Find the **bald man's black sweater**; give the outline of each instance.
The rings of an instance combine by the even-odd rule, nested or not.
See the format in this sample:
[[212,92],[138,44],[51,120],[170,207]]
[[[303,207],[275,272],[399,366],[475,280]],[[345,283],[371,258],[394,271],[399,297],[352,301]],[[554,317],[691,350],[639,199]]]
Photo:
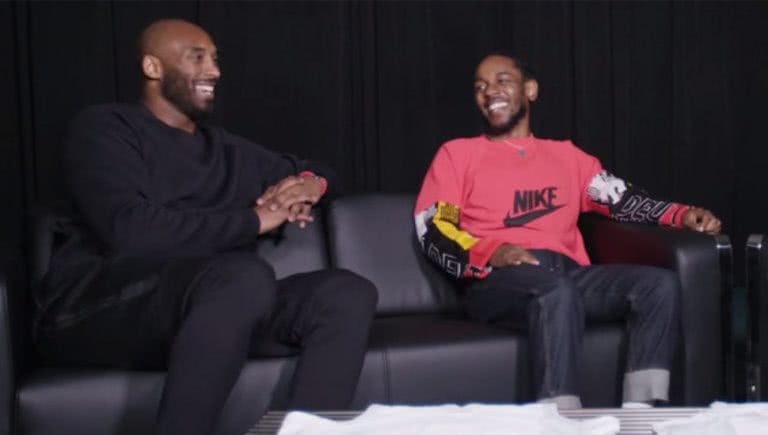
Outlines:
[[[73,121],[65,156],[66,181],[74,205],[73,224],[61,229],[66,241],[55,253],[50,270],[36,297],[42,325],[54,327],[69,323],[101,306],[141,293],[146,281],[170,258],[211,255],[253,243],[259,234],[260,222],[252,208],[256,199],[271,185],[288,176],[309,170],[327,177],[328,172],[290,156],[278,154],[219,128],[202,124],[191,134],[164,124],[141,104],[111,104],[89,107]],[[336,186],[329,180],[329,189]]]

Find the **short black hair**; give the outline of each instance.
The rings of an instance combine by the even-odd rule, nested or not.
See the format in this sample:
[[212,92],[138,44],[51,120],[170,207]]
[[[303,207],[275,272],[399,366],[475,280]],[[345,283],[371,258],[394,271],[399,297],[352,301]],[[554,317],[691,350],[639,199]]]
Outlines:
[[523,60],[511,51],[512,50],[505,49],[499,49],[486,53],[480,60],[477,64],[478,64],[487,58],[491,56],[497,56],[504,57],[508,58],[513,61],[515,65],[520,71],[522,75],[524,81],[536,79],[536,75],[534,71],[528,63]]

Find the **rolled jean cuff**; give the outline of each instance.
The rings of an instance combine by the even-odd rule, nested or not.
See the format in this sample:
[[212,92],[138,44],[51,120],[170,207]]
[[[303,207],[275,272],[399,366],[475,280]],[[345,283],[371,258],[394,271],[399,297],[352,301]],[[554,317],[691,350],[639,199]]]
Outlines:
[[669,370],[663,369],[646,369],[626,373],[624,378],[623,387],[623,402],[635,402],[668,401],[668,394],[670,378],[670,374]]

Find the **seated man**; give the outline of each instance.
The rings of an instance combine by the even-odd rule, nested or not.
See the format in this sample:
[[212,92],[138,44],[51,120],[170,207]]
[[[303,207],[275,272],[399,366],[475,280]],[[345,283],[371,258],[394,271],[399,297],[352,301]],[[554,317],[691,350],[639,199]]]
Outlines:
[[69,190],[74,203],[75,223],[53,258],[50,271],[36,296],[38,315],[36,334],[40,354],[54,361],[136,367],[167,367],[168,372],[154,434],[211,435],[221,410],[252,349],[281,349],[273,343],[286,344],[300,352],[289,396],[290,408],[339,409],[349,405],[358,380],[377,299],[376,289],[369,281],[344,270],[329,270],[300,274],[277,280],[271,267],[252,249],[259,236],[289,221],[304,226],[312,223],[310,209],[334,183],[309,163],[276,153],[201,120],[212,108],[219,72],[215,44],[202,28],[181,20],[159,20],[145,29],[140,38],[140,65],[143,76],[143,98],[139,104],[106,104],[85,109],[73,122],[65,166]]
[[658,268],[628,265],[591,265],[576,223],[580,212],[596,211],[619,221],[669,225],[714,234],[719,232],[721,223],[707,210],[654,199],[620,179],[606,172],[596,158],[587,154],[568,141],[545,140],[532,135],[529,125],[530,104],[537,99],[538,82],[520,60],[501,53],[486,56],[476,68],[474,87],[475,101],[487,127],[484,136],[451,140],[439,149],[428,171],[415,206],[415,222],[419,241],[426,255],[466,286],[466,307],[470,317],[482,322],[528,329],[535,396],[542,401],[554,401],[561,408],[581,407],[577,386],[577,365],[585,320],[627,318],[629,342],[623,394],[624,404],[644,406],[651,402],[668,400],[669,373],[677,336],[679,285],[673,272]]

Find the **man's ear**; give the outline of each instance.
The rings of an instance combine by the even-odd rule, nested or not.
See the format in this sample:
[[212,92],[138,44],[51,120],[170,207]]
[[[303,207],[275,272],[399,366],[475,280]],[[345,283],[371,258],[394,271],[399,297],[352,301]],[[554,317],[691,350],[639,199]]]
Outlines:
[[530,79],[524,82],[524,91],[526,98],[531,102],[535,102],[538,97],[538,89],[539,91],[538,82],[534,79]]
[[160,59],[155,56],[151,55],[143,55],[141,61],[141,67],[143,75],[147,78],[153,80],[158,80],[162,78],[163,74],[163,68]]

